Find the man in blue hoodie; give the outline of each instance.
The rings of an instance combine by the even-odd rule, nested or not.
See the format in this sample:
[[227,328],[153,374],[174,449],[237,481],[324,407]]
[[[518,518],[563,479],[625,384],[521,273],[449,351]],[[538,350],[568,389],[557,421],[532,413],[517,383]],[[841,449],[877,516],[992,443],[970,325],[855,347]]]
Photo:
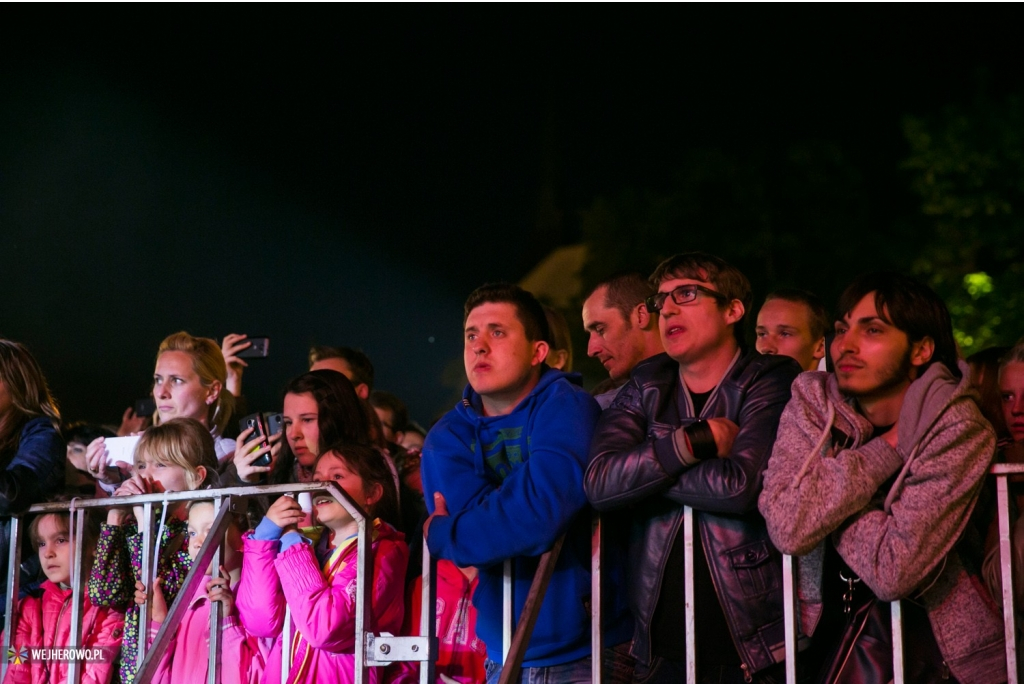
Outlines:
[[[423,527],[431,553],[461,566],[477,566],[479,583],[473,600],[478,612],[477,632],[488,647],[488,681],[496,682],[502,662],[502,580],[504,559],[514,559],[514,615],[520,614],[540,557],[565,532],[566,538],[525,655],[522,682],[590,682],[590,517],[583,486],[590,441],[601,409],[580,384],[579,376],[551,369],[544,363],[549,349],[546,317],[535,297],[515,285],[492,284],[474,290],[465,304],[464,362],[469,384],[460,403],[440,420],[428,434],[423,450],[422,476],[431,516]],[[633,632],[624,603],[612,601],[613,608],[606,611],[606,645],[621,645]]]

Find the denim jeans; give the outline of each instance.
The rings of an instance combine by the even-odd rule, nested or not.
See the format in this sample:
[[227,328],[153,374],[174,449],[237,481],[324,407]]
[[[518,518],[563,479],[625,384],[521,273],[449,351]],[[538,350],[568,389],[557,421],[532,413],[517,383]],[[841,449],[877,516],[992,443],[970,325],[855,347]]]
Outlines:
[[[538,685],[550,683],[589,683],[593,681],[591,670],[591,657],[589,655],[575,661],[544,667],[523,668],[519,682],[525,685]],[[607,648],[603,651],[602,670],[603,683],[629,683],[632,677],[634,661],[628,654],[630,643],[626,642],[615,647]],[[488,683],[497,683],[500,677],[502,664],[486,659],[485,666]]]
[[[739,666],[717,666],[711,665],[701,668],[698,663],[697,683],[785,683],[785,666],[781,662],[750,676]],[[649,665],[637,664],[632,682],[642,684],[665,683],[686,683],[686,662],[655,656]]]

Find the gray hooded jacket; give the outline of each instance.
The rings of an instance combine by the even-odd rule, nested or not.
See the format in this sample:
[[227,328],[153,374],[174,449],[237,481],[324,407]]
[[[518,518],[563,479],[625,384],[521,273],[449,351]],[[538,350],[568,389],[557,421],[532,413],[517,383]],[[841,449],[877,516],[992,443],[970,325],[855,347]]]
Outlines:
[[[971,580],[954,546],[967,524],[995,452],[995,433],[977,408],[969,383],[968,367],[961,361],[962,378],[958,382],[944,365],[935,363],[907,389],[897,424],[898,446],[895,450],[881,437],[870,438],[875,428],[855,409],[851,399],[841,395],[834,375],[816,371],[799,375],[792,387],[792,397],[783,414],[758,503],[773,542],[782,552],[801,556],[798,568],[801,625],[811,635],[821,611],[821,563],[825,537],[832,533],[834,545],[847,564],[883,602],[910,597],[924,606],[946,664],[960,682],[1007,682],[1002,621],[991,599]],[[891,489],[881,487],[895,475]]]

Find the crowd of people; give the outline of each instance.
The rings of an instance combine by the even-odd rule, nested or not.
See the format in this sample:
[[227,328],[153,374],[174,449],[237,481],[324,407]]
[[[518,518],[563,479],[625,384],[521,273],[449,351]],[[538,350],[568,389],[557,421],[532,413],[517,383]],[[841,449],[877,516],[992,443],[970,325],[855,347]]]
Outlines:
[[[42,371],[24,345],[0,338],[0,569],[20,577],[5,682],[66,682],[68,661],[35,656],[34,648],[88,647],[106,655],[82,664],[82,682],[137,682],[141,659],[160,631],[213,527],[217,510],[204,496],[156,507],[152,559],[143,560],[143,507],[115,506],[75,528],[66,512],[31,517],[23,563],[11,568],[10,516],[38,502],[268,484],[335,482],[372,520],[372,631],[416,636],[422,611],[434,612],[439,640],[437,671],[443,682],[497,682],[503,663],[504,562],[513,562],[513,611],[522,612],[542,554],[559,544],[560,552],[523,658],[522,682],[591,682],[591,659],[601,657],[606,682],[686,682],[686,591],[694,593],[697,682],[782,682],[785,674],[782,554],[796,557],[801,682],[887,682],[893,678],[889,601],[903,598],[907,682],[1007,682],[997,521],[990,465],[1024,462],[1024,341],[961,359],[946,306],[929,288],[905,276],[881,272],[858,277],[841,295],[833,317],[810,291],[778,289],[761,300],[751,347],[743,334],[754,303],[748,279],[719,257],[691,251],[665,259],[648,279],[637,273],[612,274],[586,295],[581,312],[590,354],[610,376],[589,393],[572,369],[571,332],[563,317],[514,284],[488,284],[471,293],[464,307],[464,362],[468,382],[461,401],[426,431],[413,421],[400,397],[374,388],[374,367],[365,353],[348,347],[314,347],[307,371],[289,382],[281,395],[280,432],[262,436],[237,421],[249,413],[242,385],[248,338],[230,333],[221,342],[177,332],[160,343],[154,364],[152,417],[126,411],[118,427],[62,422]],[[152,682],[205,682],[212,611],[220,612],[221,682],[280,682],[287,654],[287,682],[340,683],[354,679],[357,522],[344,504],[324,490],[309,498],[262,494],[234,503],[220,557],[188,600],[169,648],[159,655]],[[591,520],[600,511],[605,539],[601,608],[604,654],[592,655]],[[86,590],[79,645],[70,645],[74,537],[81,536]],[[1013,483],[1014,594],[1024,609],[1024,493]],[[438,562],[436,607],[422,607],[420,552],[424,543]],[[371,668],[372,682],[413,682],[419,677],[415,664]],[[130,460],[118,460],[111,438],[139,435]],[[685,538],[684,506],[693,510],[693,542]],[[687,577],[685,556],[691,543],[693,564]]]

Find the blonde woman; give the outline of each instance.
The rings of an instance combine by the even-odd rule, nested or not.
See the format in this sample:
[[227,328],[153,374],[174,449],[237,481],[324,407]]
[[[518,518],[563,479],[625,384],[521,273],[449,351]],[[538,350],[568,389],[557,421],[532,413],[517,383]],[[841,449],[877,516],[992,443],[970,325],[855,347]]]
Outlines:
[[[221,349],[214,340],[193,336],[183,331],[171,335],[164,339],[159,347],[154,371],[152,395],[156,404],[156,411],[153,417],[154,426],[176,418],[188,418],[196,420],[209,430],[214,440],[216,458],[222,467],[231,460],[235,452],[235,440],[223,437],[223,431],[231,418],[234,405],[234,396],[225,389],[228,371]],[[121,482],[122,474],[107,464],[107,453],[103,438],[97,438],[88,446],[87,459],[89,470],[109,492]]]

